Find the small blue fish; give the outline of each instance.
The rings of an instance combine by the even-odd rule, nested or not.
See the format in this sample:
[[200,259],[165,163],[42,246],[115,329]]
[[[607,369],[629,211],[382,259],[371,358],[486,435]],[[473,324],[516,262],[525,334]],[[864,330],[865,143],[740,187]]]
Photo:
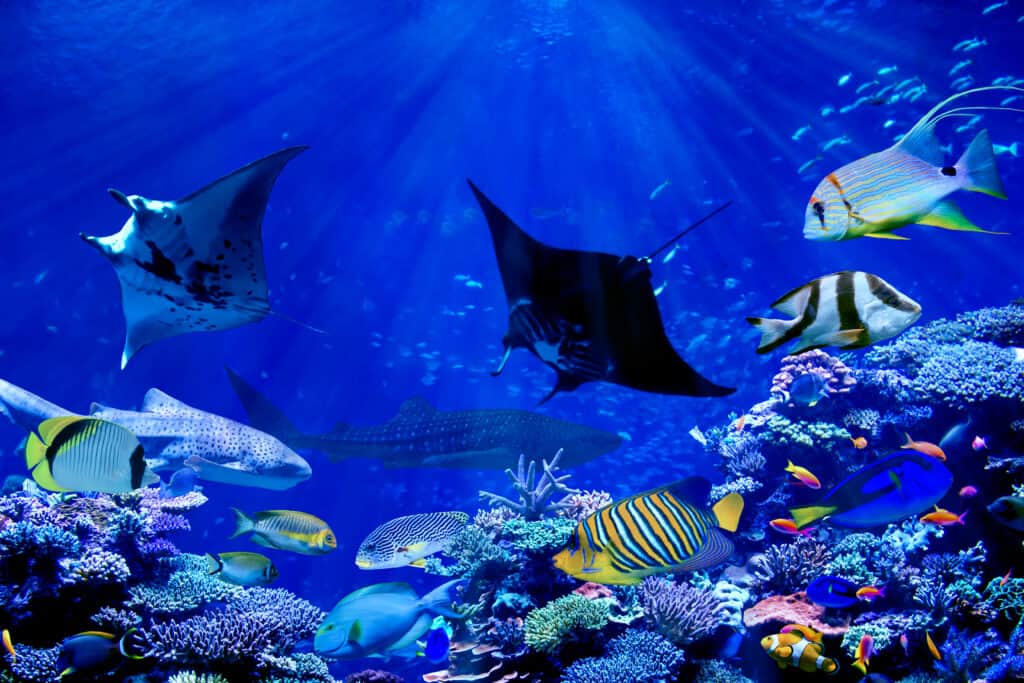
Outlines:
[[649,196],[649,200],[653,200],[657,198],[661,192],[663,192],[670,184],[670,180],[666,179],[665,181],[660,184],[651,192]]
[[847,73],[839,77],[837,84],[840,87],[845,86],[849,82],[852,77],[852,73]]
[[429,662],[436,664],[447,661],[450,647],[452,631],[443,617],[437,616],[431,626],[431,630],[428,632],[424,648],[424,655]]
[[183,467],[173,473],[167,483],[161,482],[160,487],[160,498],[172,498],[186,495],[196,489],[196,483],[198,476],[194,469],[190,467]]
[[811,581],[806,590],[807,596],[814,602],[822,606],[841,609],[855,605],[859,602],[856,592],[859,588],[858,584],[837,576],[823,575]]
[[809,372],[796,377],[789,387],[787,400],[799,405],[814,407],[821,399],[829,396],[825,380],[817,374]]

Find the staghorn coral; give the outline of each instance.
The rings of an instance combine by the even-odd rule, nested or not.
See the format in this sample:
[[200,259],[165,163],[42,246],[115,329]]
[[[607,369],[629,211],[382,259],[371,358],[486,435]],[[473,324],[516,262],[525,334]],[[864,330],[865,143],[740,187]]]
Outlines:
[[99,629],[114,632],[124,632],[134,627],[141,625],[142,621],[142,617],[134,611],[110,607],[104,607],[92,616],[92,621]]
[[1003,681],[1018,680],[1024,679],[1024,621],[1020,621],[1010,635],[1005,652],[1002,657],[986,669],[982,674],[985,680],[994,683],[999,683]]
[[657,683],[674,678],[685,660],[683,652],[661,637],[648,631],[631,629],[609,642],[605,656],[597,658],[591,657],[578,660],[569,666],[564,672],[561,679],[563,683]]
[[971,611],[974,605],[981,602],[981,596],[976,589],[982,583],[981,564],[985,561],[986,553],[980,540],[975,546],[955,553],[943,553],[926,555],[922,563],[920,575],[910,582],[914,589],[913,600],[926,608],[940,623],[950,616],[960,616]]
[[[485,491],[479,491],[480,497],[486,499],[493,505],[503,505],[516,511],[528,520],[536,520],[548,513],[564,509],[569,505],[568,497],[581,491],[566,486],[565,482],[571,475],[558,475],[558,464],[563,452],[560,448],[550,463],[542,459],[541,478],[536,482],[536,462],[531,460],[529,466],[525,466],[525,455],[520,455],[517,472],[513,473],[509,468],[504,471],[512,482],[514,489],[519,496],[519,502],[515,502],[503,496]],[[552,502],[548,500],[558,493],[564,494],[560,500]]]
[[485,510],[480,508],[474,517],[473,526],[477,527],[492,536],[500,534],[506,522],[515,519],[522,519],[520,514],[503,505]]
[[278,621],[263,614],[217,611],[191,617],[181,621],[157,622],[143,629],[142,634],[148,648],[147,655],[169,663],[215,667],[269,670],[274,663],[270,658],[281,653],[276,641],[283,629]]
[[727,477],[731,478],[756,477],[760,476],[767,462],[761,451],[760,443],[752,431],[740,432],[733,431],[723,437],[718,444],[718,453],[722,459],[721,463]]
[[686,645],[711,633],[718,627],[720,621],[719,612],[723,603],[715,594],[713,590],[700,589],[686,583],[678,584],[660,577],[648,577],[642,583],[640,589],[640,599],[646,617],[658,632],[677,645]]
[[218,674],[206,673],[198,673],[194,671],[183,671],[173,674],[167,681],[167,683],[231,683],[228,679]]
[[143,584],[131,587],[129,597],[124,606],[130,608],[144,608],[155,614],[169,614],[189,612],[209,603],[226,600],[242,592],[243,588],[232,585],[206,573],[190,569],[184,569],[173,572],[164,584]]
[[232,595],[226,606],[226,611],[239,614],[258,615],[278,624],[276,645],[281,649],[290,651],[298,642],[312,637],[326,615],[324,611],[284,589],[276,588],[249,588]]
[[127,562],[121,555],[99,548],[92,547],[86,550],[79,559],[71,560],[61,563],[64,575],[62,579],[65,583],[86,583],[93,584],[116,583],[127,583],[131,576],[131,572]]
[[610,607],[607,600],[590,600],[576,593],[571,593],[554,600],[544,606],[530,612],[524,622],[524,641],[528,646],[536,651],[552,654],[559,650],[564,644],[584,636],[586,631],[597,631],[603,629],[609,621]]
[[958,683],[974,681],[980,677],[983,671],[997,663],[1005,651],[1005,644],[1001,642],[996,632],[990,629],[982,633],[973,633],[952,627],[939,648],[943,656],[934,665],[937,675],[934,680],[946,683]]

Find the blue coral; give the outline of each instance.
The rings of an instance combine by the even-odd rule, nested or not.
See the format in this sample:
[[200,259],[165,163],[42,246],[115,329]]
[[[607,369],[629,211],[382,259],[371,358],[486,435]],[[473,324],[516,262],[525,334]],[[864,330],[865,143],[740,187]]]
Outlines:
[[656,633],[637,629],[630,629],[609,643],[605,656],[585,658],[572,663],[564,672],[561,679],[562,683],[657,683],[674,679],[685,660],[684,653]]
[[640,599],[646,618],[656,630],[673,643],[679,645],[686,645],[711,633],[717,628],[722,620],[720,616],[722,602],[711,589],[700,589],[686,583],[677,583],[663,578],[649,577],[641,584]]
[[995,401],[1024,402],[1024,379],[1013,351],[989,343],[969,341],[956,345],[939,346],[921,367],[913,382],[914,391],[928,401],[957,409]]

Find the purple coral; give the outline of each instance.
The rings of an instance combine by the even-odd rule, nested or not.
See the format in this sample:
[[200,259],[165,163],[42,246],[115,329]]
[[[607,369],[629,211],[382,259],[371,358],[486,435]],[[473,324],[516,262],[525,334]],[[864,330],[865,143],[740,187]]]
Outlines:
[[241,614],[259,615],[280,625],[276,645],[285,650],[289,650],[298,642],[312,637],[325,617],[325,612],[303,599],[298,597],[284,589],[250,588],[234,596],[227,605],[227,610]]
[[565,500],[566,506],[559,511],[559,515],[578,521],[585,519],[600,509],[609,505],[613,502],[612,496],[607,492],[602,490],[584,490],[572,494]]
[[143,636],[149,649],[147,655],[169,662],[207,666],[255,663],[265,665],[267,657],[278,654],[277,638],[282,629],[280,623],[261,614],[248,614],[236,612],[220,611],[207,613],[181,621],[156,623],[143,630]]
[[771,395],[787,396],[790,387],[797,377],[806,374],[815,374],[825,381],[825,387],[829,394],[848,393],[856,383],[852,370],[839,359],[819,349],[814,349],[803,353],[784,357],[779,372],[773,377]]
[[721,621],[719,614],[722,603],[712,590],[703,590],[688,584],[678,584],[666,579],[654,577],[647,577],[640,587],[640,600],[646,617],[660,633],[673,643],[679,645],[686,645],[711,633],[717,628]]
[[127,563],[121,555],[102,549],[93,547],[87,549],[81,558],[62,562],[64,573],[63,581],[68,584],[81,583],[97,584],[120,583],[126,583],[132,574]]

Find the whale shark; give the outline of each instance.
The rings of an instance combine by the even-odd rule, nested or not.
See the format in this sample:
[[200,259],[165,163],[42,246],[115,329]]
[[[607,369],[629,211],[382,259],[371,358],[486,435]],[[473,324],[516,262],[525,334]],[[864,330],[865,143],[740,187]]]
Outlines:
[[109,189],[110,195],[132,213],[118,232],[101,238],[80,233],[81,238],[109,258],[120,282],[126,334],[121,360],[122,370],[140,349],[163,338],[196,331],[225,330],[258,321],[275,312],[270,309],[262,249],[261,227],[271,190],[284,165],[308,147],[300,146],[287,148],[253,162],[176,201],[160,201]]
[[[120,425],[134,433],[142,445],[148,465],[156,471],[166,470],[175,471],[184,466],[192,468],[200,479],[234,485],[280,490],[290,488],[308,479],[312,472],[308,462],[276,438],[257,429],[188,405],[153,387],[145,395],[140,411],[122,410],[93,403],[88,415]],[[0,378],[0,414],[28,432],[34,432],[42,421],[55,416],[78,415]]]
[[395,418],[379,425],[361,426],[339,423],[328,433],[308,434],[301,431],[280,409],[237,374],[227,369],[229,379],[253,426],[275,435],[293,448],[320,452],[337,461],[353,458],[370,458],[379,460],[388,468],[434,467],[438,468],[499,469],[514,467],[522,454],[535,458],[548,457],[563,448],[562,465],[571,467],[615,450],[622,443],[622,437],[596,428],[564,421],[530,411],[487,409],[459,411],[440,411],[420,396],[403,402]]

